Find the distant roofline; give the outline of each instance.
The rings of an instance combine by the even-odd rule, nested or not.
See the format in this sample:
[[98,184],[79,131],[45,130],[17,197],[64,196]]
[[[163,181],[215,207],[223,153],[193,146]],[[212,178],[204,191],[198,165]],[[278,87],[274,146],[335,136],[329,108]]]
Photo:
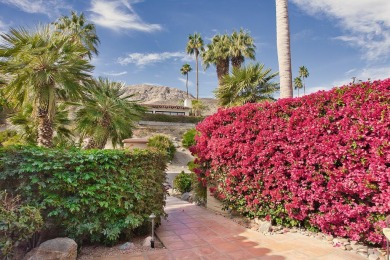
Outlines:
[[177,109],[190,109],[189,107],[174,105],[168,105],[152,104],[141,104],[144,106],[154,108],[160,108]]

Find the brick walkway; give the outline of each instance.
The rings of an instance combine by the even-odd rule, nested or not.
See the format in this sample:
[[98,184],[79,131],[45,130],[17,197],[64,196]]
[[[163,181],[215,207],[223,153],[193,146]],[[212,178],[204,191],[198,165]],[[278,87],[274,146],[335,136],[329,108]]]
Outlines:
[[130,256],[118,258],[122,260],[155,260],[208,259],[217,260],[238,259],[243,260],[247,259],[298,260],[316,259],[321,260],[363,260],[365,258],[354,253],[345,251],[333,247],[325,241],[323,241],[296,233],[290,233],[278,235],[267,236],[243,227],[229,219],[214,213],[201,207],[190,204],[173,197],[168,197],[167,202],[166,211],[169,215],[167,220],[156,230],[156,234],[167,249],[141,253]]

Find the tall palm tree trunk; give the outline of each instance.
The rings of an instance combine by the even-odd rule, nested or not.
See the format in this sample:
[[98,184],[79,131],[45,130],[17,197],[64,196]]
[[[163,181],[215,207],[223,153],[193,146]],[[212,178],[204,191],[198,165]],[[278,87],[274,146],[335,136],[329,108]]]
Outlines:
[[304,78],[301,80],[303,81],[303,85],[304,95],[302,96],[305,96],[305,85]]
[[[199,88],[198,73],[198,61],[199,51],[197,50],[195,50],[196,62],[196,97],[197,101],[199,97],[198,94]],[[187,91],[187,98],[188,96],[188,89]],[[188,78],[188,73],[187,76]]]
[[216,65],[216,68],[218,80],[218,85],[219,87],[222,83],[222,79],[225,75],[229,74],[229,59],[228,57],[224,59],[219,59]]
[[291,64],[290,41],[289,21],[288,14],[288,0],[276,0],[276,17],[277,39],[277,49],[279,65],[280,85],[280,98],[286,98],[293,97],[292,80]]
[[38,114],[38,138],[37,143],[38,141],[38,146],[46,147],[48,148],[52,147],[53,131],[53,123],[51,119],[49,118],[48,111],[45,109],[39,109]]
[[187,91],[186,95],[187,93],[187,100],[189,95],[188,86],[188,71],[186,74],[187,79],[186,77],[186,93]]

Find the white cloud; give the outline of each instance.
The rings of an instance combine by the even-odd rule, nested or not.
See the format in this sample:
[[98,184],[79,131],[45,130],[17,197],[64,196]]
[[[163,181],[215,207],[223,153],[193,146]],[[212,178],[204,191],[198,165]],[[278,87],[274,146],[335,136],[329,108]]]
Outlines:
[[146,32],[150,32],[157,31],[162,29],[161,25],[157,24],[150,24],[143,22],[141,18],[137,14],[132,7],[132,5],[140,1],[114,0],[92,0],[91,5],[91,10],[92,14],[90,18],[95,24],[115,30],[133,30]]
[[1,3],[14,6],[20,9],[25,12],[30,13],[41,13],[45,14],[49,16],[54,13],[56,15],[60,14],[59,10],[64,9],[71,9],[70,6],[63,2],[65,2],[66,1],[56,0],[0,0],[0,4]]
[[[179,81],[185,84],[186,84],[186,79],[184,78],[178,78]],[[191,83],[190,79],[188,82],[188,86],[193,86],[194,85],[192,81]]]
[[122,71],[124,72],[103,72],[103,74],[110,76],[119,76],[126,75],[127,73],[127,71]]
[[176,60],[179,59],[182,61],[186,60],[187,55],[183,52],[164,52],[162,53],[133,53],[129,54],[125,57],[118,57],[117,62],[122,65],[133,64],[134,64],[138,66],[143,67],[150,64],[158,63],[163,61],[172,59]]
[[312,0],[293,0],[291,1],[312,16],[324,15],[336,20],[338,25],[345,31],[345,35],[340,35],[335,38],[360,49],[365,59],[370,60],[385,59],[389,57],[390,41],[390,0]]
[[7,31],[8,27],[8,25],[7,25],[2,21],[0,19],[0,33],[3,33]]

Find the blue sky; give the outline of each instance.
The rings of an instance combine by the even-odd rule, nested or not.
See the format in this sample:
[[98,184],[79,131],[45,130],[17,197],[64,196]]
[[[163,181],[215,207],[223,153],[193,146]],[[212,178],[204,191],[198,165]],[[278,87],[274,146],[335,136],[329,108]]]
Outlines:
[[[94,75],[108,77],[113,80],[124,82],[129,85],[147,83],[173,87],[185,90],[185,77],[179,73],[181,66],[188,62],[194,70],[189,74],[190,92],[195,95],[195,59],[185,54],[185,48],[189,33],[199,32],[207,44],[216,33],[230,33],[241,28],[248,30],[254,39],[257,47],[255,61],[245,61],[262,63],[274,71],[278,71],[276,44],[275,1],[269,0],[130,0],[0,0],[0,31],[4,33],[11,27],[25,27],[33,29],[37,24],[52,22],[62,15],[69,15],[71,10],[84,13],[89,21],[95,23],[100,40],[99,55],[91,60],[95,66]],[[306,82],[308,93],[341,85],[350,82],[352,77],[363,80],[372,79],[382,79],[390,77],[390,0],[289,0],[289,7],[293,77],[297,76],[298,67],[303,65],[308,68],[310,75]],[[217,85],[216,69],[212,66],[207,70],[200,69],[199,79],[200,97],[213,97],[213,91]]]

